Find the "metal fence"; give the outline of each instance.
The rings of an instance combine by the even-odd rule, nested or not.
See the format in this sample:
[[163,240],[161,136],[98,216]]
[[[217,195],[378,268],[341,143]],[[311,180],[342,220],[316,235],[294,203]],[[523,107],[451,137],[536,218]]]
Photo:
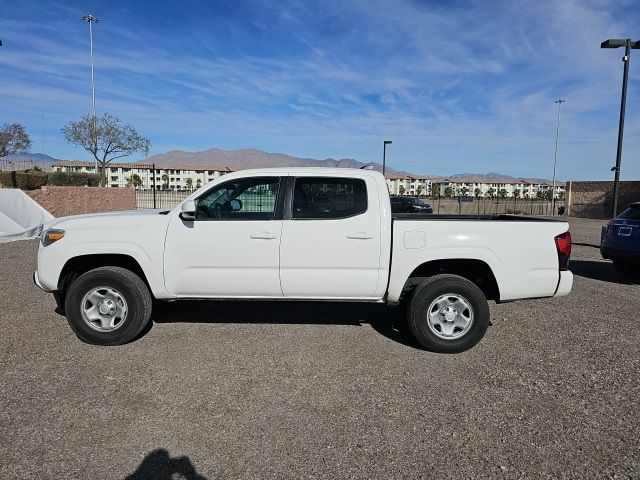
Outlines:
[[[435,197],[433,198],[423,198],[423,201],[430,204],[435,214],[515,214],[526,215],[543,216],[552,215],[553,206],[551,201],[543,199],[511,198],[486,198],[464,197],[451,198],[443,197]],[[556,214],[560,211],[564,212],[565,202],[556,198],[555,204]]]
[[137,209],[170,209],[176,206],[189,196],[193,191],[201,186],[202,180],[195,181],[180,177],[176,169],[156,168],[155,164],[122,164],[106,165],[104,173],[107,187],[128,187],[135,188]]
[[29,170],[33,168],[34,164],[33,160],[11,160],[5,157],[6,158],[0,158],[0,171],[16,171]]

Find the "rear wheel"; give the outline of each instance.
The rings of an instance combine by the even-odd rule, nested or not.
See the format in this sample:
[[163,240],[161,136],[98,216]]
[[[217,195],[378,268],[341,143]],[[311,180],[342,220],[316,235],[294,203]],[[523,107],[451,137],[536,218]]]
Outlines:
[[482,339],[489,325],[490,315],[487,301],[483,293],[474,283],[458,275],[440,274],[426,279],[414,290],[408,310],[408,322],[410,331],[416,340],[427,349],[435,352],[450,353],[459,353],[472,347]]
[[87,343],[102,345],[118,345],[126,343],[136,338],[148,323],[151,315],[152,299],[148,287],[138,275],[122,267],[101,267],[83,274],[72,283],[65,297],[65,312],[68,322],[78,338]]

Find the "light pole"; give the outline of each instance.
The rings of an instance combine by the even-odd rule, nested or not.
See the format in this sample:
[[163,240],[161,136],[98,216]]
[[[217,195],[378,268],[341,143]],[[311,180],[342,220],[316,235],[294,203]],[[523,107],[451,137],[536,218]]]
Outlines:
[[[91,73],[92,95],[92,107],[93,129],[93,135],[95,141],[97,127],[96,124],[96,112],[95,89],[94,71],[93,52],[92,27],[92,23],[96,23],[100,20],[98,18],[90,14],[82,16],[83,20],[89,23],[90,54]],[[95,173],[98,174],[98,162],[96,158],[95,165]]]
[[384,140],[383,143],[383,156],[382,173],[384,177],[385,172],[386,158],[386,148],[387,144],[392,144],[392,141],[390,140]]
[[558,105],[557,122],[556,136],[555,147],[554,162],[552,190],[552,216],[555,216],[555,207],[556,185],[556,172],[557,160],[558,148],[559,136],[560,114],[560,108],[562,104],[566,102],[564,99],[560,98],[554,102]]
[[[44,163],[45,149],[45,140],[44,119],[44,107],[41,113],[41,121],[42,141],[42,159]],[[55,100],[55,98],[49,96],[48,101]]]
[[624,64],[623,81],[621,99],[618,134],[616,161],[616,166],[611,170],[615,171],[613,198],[613,212],[612,217],[617,216],[617,209],[619,189],[619,183],[624,125],[628,77],[631,49],[640,49],[640,41],[636,41],[628,39],[609,39],[601,43],[601,48],[614,48],[625,47],[625,54],[622,60]]

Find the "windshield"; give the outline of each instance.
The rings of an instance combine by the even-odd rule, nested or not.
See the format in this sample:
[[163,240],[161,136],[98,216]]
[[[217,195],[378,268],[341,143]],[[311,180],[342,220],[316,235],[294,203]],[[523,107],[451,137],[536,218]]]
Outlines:
[[624,219],[636,220],[640,220],[640,206],[634,206],[629,208],[620,214],[617,218]]

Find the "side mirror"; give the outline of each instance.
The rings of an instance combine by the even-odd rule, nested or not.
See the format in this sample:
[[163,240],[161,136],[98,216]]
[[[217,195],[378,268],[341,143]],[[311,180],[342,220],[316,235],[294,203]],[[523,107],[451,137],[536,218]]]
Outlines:
[[180,217],[182,220],[191,221],[195,220],[196,216],[196,204],[194,200],[188,200],[182,204],[181,209]]

